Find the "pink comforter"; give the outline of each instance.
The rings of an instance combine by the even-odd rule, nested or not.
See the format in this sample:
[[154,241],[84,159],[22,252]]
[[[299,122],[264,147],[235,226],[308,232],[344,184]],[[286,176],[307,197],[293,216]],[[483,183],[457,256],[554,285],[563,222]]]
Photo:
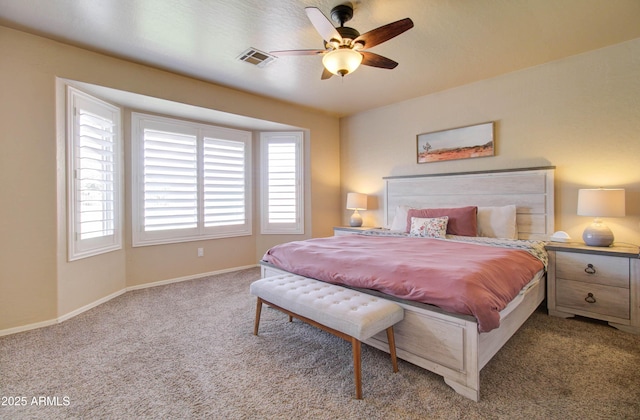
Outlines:
[[264,255],[263,260],[277,267],[292,273],[332,283],[377,290],[399,298],[431,304],[451,312],[474,316],[477,320],[480,333],[499,327],[500,312],[543,267],[543,263],[526,251],[435,239],[404,237],[383,237],[351,235],[297,241],[274,246]]

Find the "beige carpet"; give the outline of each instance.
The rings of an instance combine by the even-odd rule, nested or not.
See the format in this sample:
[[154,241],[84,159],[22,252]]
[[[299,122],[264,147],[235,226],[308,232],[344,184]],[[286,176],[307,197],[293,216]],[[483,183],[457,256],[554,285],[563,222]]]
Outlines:
[[[623,419],[640,418],[640,337],[624,333],[599,323],[585,320],[565,320],[548,316],[538,310],[481,372],[481,402],[475,403],[458,395],[438,376],[400,360],[398,373],[393,374],[387,354],[363,345],[363,400],[354,400],[350,343],[300,322],[288,323],[286,316],[271,309],[264,309],[259,337],[252,336],[255,300],[248,292],[249,283],[260,276],[257,268],[185,282],[130,292],[59,325],[0,338],[0,419],[110,419],[147,418],[278,419],[282,418],[381,419]],[[7,406],[17,402],[26,405]]]

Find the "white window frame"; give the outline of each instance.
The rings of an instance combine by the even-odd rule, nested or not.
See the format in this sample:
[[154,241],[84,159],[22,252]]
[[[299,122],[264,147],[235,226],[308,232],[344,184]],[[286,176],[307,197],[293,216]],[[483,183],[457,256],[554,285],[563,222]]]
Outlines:
[[[123,225],[122,221],[123,185],[122,169],[123,165],[123,151],[121,109],[116,106],[89,95],[71,86],[66,86],[67,152],[67,249],[68,260],[73,261],[117,250],[122,249]],[[80,148],[82,143],[80,124],[79,108],[113,121],[112,153],[113,161],[111,172],[113,188],[113,198],[111,203],[113,215],[112,224],[112,234],[107,234],[83,240],[81,236],[82,193],[79,178],[81,171],[81,155]]]
[[[186,121],[167,117],[163,117],[135,112],[131,112],[131,165],[132,183],[131,187],[132,195],[132,247],[164,244],[252,235],[252,171],[251,132]],[[198,196],[198,211],[197,226],[189,229],[184,229],[153,231],[145,231],[144,226],[144,128],[162,129],[184,133],[191,133],[197,136],[198,180],[197,184]],[[203,145],[204,137],[242,143],[244,148],[244,223],[229,225],[204,227],[204,215]]]
[[[261,165],[261,234],[304,234],[304,167],[303,163],[304,155],[304,137],[303,132],[260,132]],[[294,144],[296,152],[295,160],[296,182],[296,195],[295,200],[296,210],[295,223],[272,223],[269,219],[269,203],[270,199],[269,182],[269,144],[283,143]]]

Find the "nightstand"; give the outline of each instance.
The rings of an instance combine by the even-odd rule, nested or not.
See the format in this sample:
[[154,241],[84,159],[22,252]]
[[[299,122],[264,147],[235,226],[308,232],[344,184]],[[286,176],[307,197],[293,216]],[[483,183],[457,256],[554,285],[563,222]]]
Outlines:
[[364,226],[360,227],[341,226],[343,227],[334,227],[334,236],[352,235],[360,233],[368,230],[375,229],[380,229],[378,228],[369,226],[369,227]]
[[580,243],[550,243],[546,246],[549,256],[549,264],[547,278],[547,302],[549,315],[566,318],[578,315],[607,321],[610,325],[624,331],[640,335],[640,263],[638,247],[629,246],[593,247]]

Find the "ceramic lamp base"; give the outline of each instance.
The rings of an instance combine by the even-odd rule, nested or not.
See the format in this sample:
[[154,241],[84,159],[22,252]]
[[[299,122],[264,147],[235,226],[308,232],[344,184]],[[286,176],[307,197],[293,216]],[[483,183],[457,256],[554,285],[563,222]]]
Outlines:
[[363,222],[363,220],[361,216],[358,212],[356,209],[350,218],[350,226],[353,227],[361,227]]
[[586,245],[590,246],[607,247],[612,245],[614,241],[614,236],[610,228],[600,221],[596,220],[584,230],[583,235],[583,240]]

